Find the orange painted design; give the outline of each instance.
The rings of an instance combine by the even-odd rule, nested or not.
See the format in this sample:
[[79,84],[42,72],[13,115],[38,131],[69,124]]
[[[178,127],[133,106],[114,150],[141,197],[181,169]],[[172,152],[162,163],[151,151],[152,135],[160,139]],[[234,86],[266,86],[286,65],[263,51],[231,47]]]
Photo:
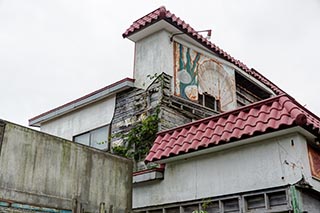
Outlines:
[[310,164],[312,176],[316,177],[316,178],[320,179],[320,151],[319,151],[314,148],[310,146],[308,146],[308,153]]

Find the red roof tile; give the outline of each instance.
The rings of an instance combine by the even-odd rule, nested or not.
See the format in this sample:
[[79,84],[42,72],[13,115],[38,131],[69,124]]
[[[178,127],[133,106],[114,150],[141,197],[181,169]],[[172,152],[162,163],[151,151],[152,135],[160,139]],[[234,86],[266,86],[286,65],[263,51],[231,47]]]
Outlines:
[[281,95],[258,102],[238,109],[201,120],[172,129],[158,133],[157,137],[145,161],[150,162],[160,160],[179,155],[188,153],[210,147],[219,145],[254,136],[294,126],[300,126],[306,129],[316,135],[320,135],[320,119],[315,115],[303,107],[292,98],[286,95]]
[[222,58],[232,63],[260,81],[268,87],[277,94],[281,94],[285,92],[281,90],[281,89],[274,84],[258,72],[256,70],[248,68],[245,64],[231,56],[223,50],[211,42],[193,29],[190,25],[186,23],[174,14],[172,13],[164,7],[161,7],[141,18],[133,22],[133,23],[122,35],[124,39],[139,31],[146,28],[155,23],[161,20],[164,20],[178,29],[185,33],[192,38],[208,49],[217,54]]

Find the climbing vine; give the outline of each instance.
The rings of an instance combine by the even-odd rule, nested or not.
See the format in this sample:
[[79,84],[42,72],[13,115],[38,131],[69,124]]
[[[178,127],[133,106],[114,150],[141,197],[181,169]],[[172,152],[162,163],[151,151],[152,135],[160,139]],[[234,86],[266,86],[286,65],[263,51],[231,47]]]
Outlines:
[[113,147],[113,153],[130,158],[132,158],[137,161],[138,161],[145,157],[149,151],[156,137],[156,133],[158,132],[159,114],[159,109],[157,109],[155,113],[146,117],[141,121],[136,124],[127,134],[121,136],[124,142],[124,145]]

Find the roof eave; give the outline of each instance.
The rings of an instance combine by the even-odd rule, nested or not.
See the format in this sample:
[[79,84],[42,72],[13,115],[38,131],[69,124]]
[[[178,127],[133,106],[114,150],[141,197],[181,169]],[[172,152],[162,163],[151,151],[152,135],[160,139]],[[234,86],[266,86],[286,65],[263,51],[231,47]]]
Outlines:
[[307,139],[311,141],[316,138],[316,136],[303,128],[299,126],[294,126],[289,128],[281,130],[271,132],[251,137],[245,139],[241,139],[233,142],[226,143],[208,148],[193,151],[193,152],[182,154],[175,156],[164,158],[165,159],[155,160],[151,161],[151,162],[160,164],[164,164],[181,160],[185,160],[187,159],[196,157],[201,156],[212,153],[229,149],[249,144],[281,136],[297,133],[304,135]]
[[134,80],[132,79],[127,78],[115,83],[115,84],[109,87],[107,87],[98,92],[91,95],[83,96],[83,97],[76,100],[68,103],[62,106],[49,111],[30,119],[29,122],[29,126],[36,127],[40,127],[42,123],[43,123],[66,114],[83,107],[103,99],[111,96],[124,90],[129,89],[134,87]]
[[[159,19],[155,21],[132,33],[133,34],[126,35],[128,36],[123,35],[124,38],[128,38],[130,40],[134,42],[136,42],[156,32],[161,30],[165,30],[172,34],[182,32],[181,30],[173,25],[169,22],[164,19]],[[170,39],[169,37],[168,40]]]

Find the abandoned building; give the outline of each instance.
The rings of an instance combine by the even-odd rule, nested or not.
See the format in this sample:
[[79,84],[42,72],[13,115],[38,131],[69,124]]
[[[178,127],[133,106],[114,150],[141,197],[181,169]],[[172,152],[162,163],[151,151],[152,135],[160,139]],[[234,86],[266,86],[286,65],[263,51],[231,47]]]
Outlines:
[[41,131],[108,152],[113,152],[133,158],[136,162],[133,177],[133,208],[135,212],[153,213],[162,212],[193,212],[197,210],[214,212],[320,212],[320,149],[319,140],[320,119],[300,104],[257,71],[249,68],[201,35],[202,31],[197,31],[163,6],[137,20],[123,33],[123,37],[135,42],[133,78],[126,78],[87,95],[30,119],[29,126],[40,127]]
[[104,212],[104,210],[122,213],[130,212],[132,204],[131,186],[132,182],[132,161],[125,158],[121,157],[50,135],[24,127],[6,121],[0,120],[0,213],[17,212],[69,213],[82,212]]

